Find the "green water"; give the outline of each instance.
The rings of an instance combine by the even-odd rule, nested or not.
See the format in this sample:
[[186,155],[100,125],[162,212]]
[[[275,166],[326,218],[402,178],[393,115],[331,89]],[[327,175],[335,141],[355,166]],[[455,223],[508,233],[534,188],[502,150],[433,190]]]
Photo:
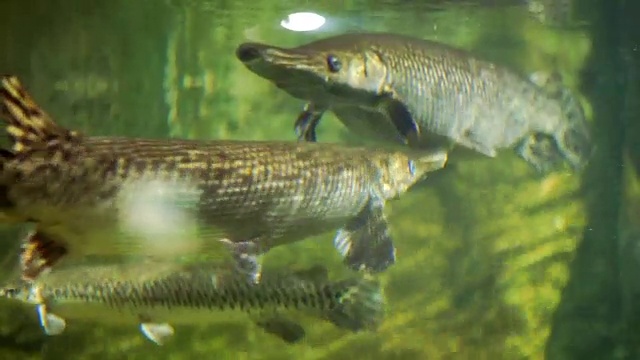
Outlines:
[[[515,359],[636,359],[638,314],[633,305],[638,293],[631,273],[639,268],[634,256],[640,199],[634,165],[639,163],[631,133],[638,133],[624,99],[629,81],[617,82],[625,66],[611,41],[636,41],[638,37],[617,38],[626,31],[611,29],[615,1],[584,1],[575,11],[593,23],[579,26],[540,23],[519,1],[452,2],[355,0],[349,1],[197,0],[32,1],[3,0],[0,6],[0,72],[17,74],[39,102],[59,123],[89,134],[212,139],[294,139],[293,122],[303,104],[246,70],[234,55],[235,46],[247,40],[290,46],[349,31],[386,31],[417,36],[453,44],[510,65],[525,73],[559,68],[567,84],[579,92],[591,123],[598,127],[595,137],[599,151],[584,175],[561,171],[542,177],[508,150],[498,157],[459,164],[433,176],[425,185],[389,205],[388,210],[399,261],[382,276],[388,303],[387,318],[378,331],[352,334],[311,319],[305,322],[307,337],[302,344],[287,345],[247,322],[221,320],[206,327],[177,327],[175,339],[160,349],[143,338],[134,324],[126,328],[97,324],[70,323],[64,335],[45,339],[32,308],[0,302],[0,359]],[[346,273],[332,244],[333,232],[270,251],[264,262],[281,266],[327,264],[335,277]],[[314,11],[330,19],[320,32],[293,32],[280,27],[280,21],[294,11]],[[330,113],[320,127],[321,140],[349,142],[352,138]],[[1,232],[9,263],[22,229],[10,228]],[[591,84],[584,79],[593,73],[600,73]]]

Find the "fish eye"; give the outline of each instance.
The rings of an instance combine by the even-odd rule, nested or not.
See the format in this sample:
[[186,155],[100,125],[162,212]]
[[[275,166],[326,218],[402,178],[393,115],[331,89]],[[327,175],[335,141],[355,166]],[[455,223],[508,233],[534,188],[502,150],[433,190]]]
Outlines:
[[408,163],[409,171],[412,176],[414,176],[416,172],[416,168],[415,163],[413,160],[409,160]]
[[328,55],[327,58],[327,64],[329,71],[335,73],[340,71],[342,67],[342,64],[340,60],[334,55]]

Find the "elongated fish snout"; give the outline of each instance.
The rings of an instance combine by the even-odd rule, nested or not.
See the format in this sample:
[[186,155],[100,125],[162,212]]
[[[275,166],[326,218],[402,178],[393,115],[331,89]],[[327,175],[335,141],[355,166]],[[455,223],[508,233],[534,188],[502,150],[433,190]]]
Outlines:
[[251,68],[256,67],[250,65],[262,65],[268,68],[272,67],[281,68],[279,67],[299,69],[306,68],[314,61],[312,54],[299,51],[295,48],[291,49],[287,49],[260,43],[243,43],[238,46],[235,53],[237,58],[244,64]]
[[235,54],[238,59],[244,63],[251,62],[263,58],[263,52],[264,46],[258,44],[252,43],[243,43],[237,47]]
[[264,44],[254,43],[243,43],[238,46],[236,50],[236,57],[245,64],[260,62],[274,64],[286,63],[292,57],[297,58],[292,51]]
[[446,165],[448,161],[448,155],[447,151],[443,150],[433,150],[419,155],[415,155],[414,162],[415,160],[415,174],[419,180],[420,179],[426,177],[429,173],[443,169]]

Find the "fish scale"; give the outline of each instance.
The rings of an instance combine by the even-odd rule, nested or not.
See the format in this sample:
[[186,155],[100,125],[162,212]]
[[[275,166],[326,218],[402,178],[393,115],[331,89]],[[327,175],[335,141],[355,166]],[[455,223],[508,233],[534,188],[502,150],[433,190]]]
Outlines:
[[[342,229],[335,241],[349,268],[382,271],[395,262],[395,248],[389,235],[383,209],[385,202],[398,197],[428,173],[444,167],[447,157],[443,152],[415,153],[330,144],[312,144],[299,142],[162,139],[86,136],[59,127],[33,101],[15,78],[5,77],[0,94],[6,115],[5,120],[14,143],[13,150],[0,153],[0,176],[1,214],[6,222],[33,222],[37,228],[25,239],[21,259],[24,278],[32,280],[61,259],[78,259],[87,255],[148,256],[171,258],[186,256],[223,256],[228,253],[237,261],[239,268],[255,281],[259,279],[260,267],[257,257],[273,247],[297,241],[332,230]],[[367,226],[377,221],[384,226]],[[380,233],[371,233],[370,229],[381,229]]]
[[89,282],[67,283],[55,286],[50,289],[45,287],[42,296],[53,299],[57,302],[74,301],[104,303],[111,308],[134,311],[138,309],[185,307],[197,309],[203,308],[210,309],[263,309],[267,307],[278,307],[296,309],[307,307],[323,310],[331,310],[339,306],[349,287],[342,283],[332,284],[298,283],[287,281],[270,281],[259,284],[248,284],[243,278],[227,280],[224,286],[218,286],[212,281],[210,272],[186,277],[178,275],[145,282],[112,280],[99,281],[94,283]]
[[[509,89],[489,85],[504,83],[511,87],[516,81],[502,81],[499,70],[489,64],[467,57],[456,57],[447,49],[432,42],[427,50],[415,46],[398,48],[385,43],[388,47],[378,50],[382,60],[386,65],[388,73],[386,81],[389,87],[395,90],[399,99],[404,103],[412,104],[412,116],[425,122],[420,125],[431,132],[452,137],[454,141],[462,141],[458,138],[466,127],[472,126],[475,119],[481,117],[486,104],[500,103],[505,100],[499,94],[505,93],[512,94]],[[514,140],[506,138],[506,143]],[[482,121],[491,121],[488,117]],[[496,127],[496,132],[500,132],[500,128]],[[504,116],[512,116],[508,112]]]

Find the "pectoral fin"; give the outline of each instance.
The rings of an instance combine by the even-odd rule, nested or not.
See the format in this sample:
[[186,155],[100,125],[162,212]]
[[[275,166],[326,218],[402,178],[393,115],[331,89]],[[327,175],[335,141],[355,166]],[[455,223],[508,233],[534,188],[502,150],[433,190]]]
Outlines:
[[255,324],[261,328],[266,332],[275,336],[290,344],[299,342],[305,337],[306,333],[303,327],[298,323],[277,314],[269,317],[266,317],[254,320]]
[[21,274],[23,280],[29,281],[33,281],[39,276],[50,271],[53,266],[67,253],[67,248],[47,235],[41,232],[36,229],[28,234],[23,240],[20,253]]
[[397,130],[400,138],[405,143],[410,144],[415,143],[420,135],[420,129],[414,118],[405,105],[398,101],[390,99],[385,101],[384,101],[382,106],[389,117],[389,118]]
[[317,108],[312,102],[305,105],[303,111],[299,115],[295,122],[295,131],[299,141],[316,142],[317,140],[316,133],[316,129],[322,116],[325,112],[325,108]]
[[46,305],[42,304],[37,306],[37,310],[39,318],[40,323],[46,335],[53,336],[61,334],[65,330],[66,326],[66,321],[62,318],[52,313],[49,313]]
[[583,107],[580,100],[576,94],[568,88],[563,85],[562,75],[557,72],[547,72],[539,71],[530,76],[531,81],[550,97],[558,101],[563,115],[564,124],[559,128],[552,135],[555,139],[559,152],[574,170],[579,171],[586,165],[593,154],[594,148],[591,137],[591,131],[587,121]]
[[364,270],[370,272],[379,272],[383,271],[390,266],[395,263],[395,247],[389,232],[388,224],[383,212],[383,203],[376,200],[371,200],[357,216],[347,223],[346,226],[338,231],[334,240],[334,245],[344,258],[345,263],[351,268],[355,270]]
[[151,341],[159,345],[163,345],[166,340],[174,335],[175,332],[172,326],[167,323],[155,323],[148,322],[140,324],[140,329],[144,336]]
[[356,332],[363,330],[372,330],[378,327],[383,319],[385,310],[385,301],[379,281],[369,275],[365,275],[362,279],[354,279],[350,288],[340,299],[340,305],[329,311],[324,316],[336,326],[345,329]]
[[261,274],[261,263],[258,257],[261,253],[256,243],[252,241],[240,242],[233,242],[228,239],[221,239],[220,241],[228,248],[235,263],[237,271],[243,274],[245,274],[249,281],[256,284],[260,282]]

